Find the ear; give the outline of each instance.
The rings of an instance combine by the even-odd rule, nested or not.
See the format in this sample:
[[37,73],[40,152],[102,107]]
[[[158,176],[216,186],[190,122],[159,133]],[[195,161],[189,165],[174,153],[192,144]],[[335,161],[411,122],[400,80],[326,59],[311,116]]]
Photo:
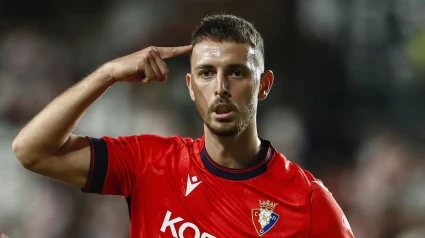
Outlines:
[[193,102],[194,100],[195,102],[195,98],[194,93],[192,88],[191,75],[192,74],[188,73],[186,75],[186,83],[189,90],[190,96]]
[[272,71],[270,70],[266,70],[265,72],[261,74],[260,81],[260,86],[258,96],[258,100],[262,100],[266,98],[270,91],[272,87],[274,79],[274,75]]

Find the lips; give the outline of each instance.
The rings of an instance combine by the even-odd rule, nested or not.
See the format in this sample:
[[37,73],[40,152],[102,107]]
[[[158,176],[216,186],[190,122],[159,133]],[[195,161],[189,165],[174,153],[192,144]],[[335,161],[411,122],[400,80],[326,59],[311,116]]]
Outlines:
[[225,114],[231,112],[232,110],[230,106],[226,105],[222,104],[224,105],[219,105],[215,108],[215,112],[218,114]]

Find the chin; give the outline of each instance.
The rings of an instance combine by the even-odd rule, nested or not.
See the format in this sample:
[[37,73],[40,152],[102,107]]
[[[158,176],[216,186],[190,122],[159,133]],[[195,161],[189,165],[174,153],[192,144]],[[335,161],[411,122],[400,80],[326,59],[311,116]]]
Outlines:
[[213,125],[206,123],[207,126],[212,133],[217,136],[224,137],[231,137],[235,136],[239,134],[240,130],[237,125],[233,122],[234,123],[213,123]]
[[224,129],[214,130],[210,129],[211,132],[215,135],[221,137],[233,137],[239,134],[239,131],[237,130],[222,130]]

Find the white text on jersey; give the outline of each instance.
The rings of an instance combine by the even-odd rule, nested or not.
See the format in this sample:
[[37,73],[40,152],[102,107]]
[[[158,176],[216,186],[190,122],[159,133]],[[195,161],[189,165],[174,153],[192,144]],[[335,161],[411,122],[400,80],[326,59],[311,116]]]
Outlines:
[[168,211],[167,212],[164,218],[162,225],[160,229],[162,232],[166,232],[167,228],[169,227],[174,238],[184,238],[184,232],[187,228],[191,228],[195,231],[195,235],[194,238],[216,238],[216,237],[208,233],[204,232],[201,233],[199,229],[195,224],[188,222],[182,223],[178,228],[178,235],[175,225],[176,224],[181,222],[185,220],[181,217],[177,217],[171,220],[170,221],[172,212]]

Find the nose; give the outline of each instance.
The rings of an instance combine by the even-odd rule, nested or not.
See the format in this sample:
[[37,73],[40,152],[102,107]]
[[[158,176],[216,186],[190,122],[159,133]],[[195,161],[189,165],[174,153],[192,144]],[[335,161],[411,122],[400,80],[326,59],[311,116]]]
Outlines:
[[231,95],[229,89],[229,83],[227,78],[224,73],[219,73],[217,74],[215,96],[224,98],[227,97],[231,97]]

